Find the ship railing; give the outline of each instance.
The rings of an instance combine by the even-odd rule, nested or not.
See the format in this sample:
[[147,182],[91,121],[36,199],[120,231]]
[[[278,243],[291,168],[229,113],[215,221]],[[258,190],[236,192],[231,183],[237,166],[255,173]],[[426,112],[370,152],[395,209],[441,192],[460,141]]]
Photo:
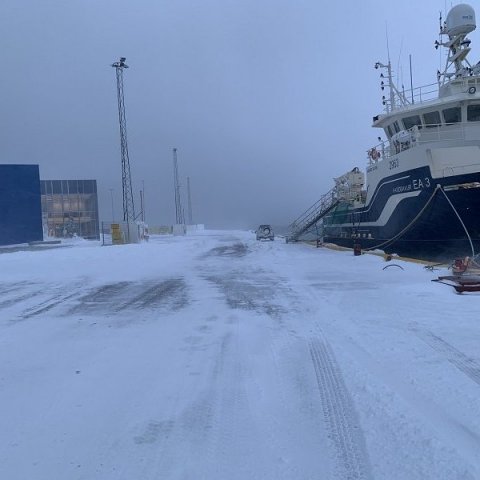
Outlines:
[[417,103],[421,103],[427,101],[438,98],[438,83],[434,83],[428,84],[423,86],[417,87],[412,90],[408,90],[405,92],[405,96],[412,99],[413,104]]
[[393,102],[386,96],[383,100],[385,107],[385,111],[388,113],[408,108],[415,104],[419,104],[437,99],[438,99],[438,83],[433,83],[397,92],[394,91]]
[[478,133],[480,132],[480,123],[474,122],[458,122],[445,125],[438,124],[430,125],[427,127],[419,129],[419,137],[417,141],[418,144],[433,142],[460,140],[467,140],[473,129],[476,134],[475,137],[478,137]]
[[438,100],[442,91],[450,86],[455,93],[468,92],[471,87],[475,87],[477,91],[480,87],[480,75],[475,75],[471,76],[469,75],[460,79],[456,77],[449,80],[442,84],[437,83],[433,83],[410,89],[401,91],[393,89],[393,102],[387,95],[383,99],[383,103],[386,113],[390,113],[393,111],[401,111],[409,108],[413,105],[426,104]]
[[465,140],[477,138],[480,133],[480,122],[458,122],[450,124],[431,124],[421,127],[415,126],[406,131],[410,134],[410,140],[402,143],[386,140],[382,141],[367,151],[368,163],[372,165],[383,159],[387,159],[394,156],[403,151],[417,147],[423,144],[439,142]]

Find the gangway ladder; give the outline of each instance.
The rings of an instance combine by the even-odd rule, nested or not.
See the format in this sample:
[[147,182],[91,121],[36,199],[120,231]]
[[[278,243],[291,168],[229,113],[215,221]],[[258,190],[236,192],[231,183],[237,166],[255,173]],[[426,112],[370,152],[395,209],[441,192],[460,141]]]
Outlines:
[[306,233],[309,230],[320,220],[324,217],[334,208],[338,205],[339,201],[336,194],[336,187],[333,187],[330,191],[325,194],[314,204],[289,225],[290,232],[285,240],[288,242],[296,242],[302,234]]

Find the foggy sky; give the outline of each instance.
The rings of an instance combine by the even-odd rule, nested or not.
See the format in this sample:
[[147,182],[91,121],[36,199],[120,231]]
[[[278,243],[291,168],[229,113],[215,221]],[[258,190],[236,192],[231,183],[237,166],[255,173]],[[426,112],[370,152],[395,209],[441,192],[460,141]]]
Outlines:
[[[0,1],[0,163],[39,163],[41,179],[97,179],[101,220],[111,220],[110,188],[114,193],[114,208],[117,219],[121,216],[121,165],[115,71],[110,65],[124,55],[130,68],[124,74],[128,141],[136,209],[140,209],[138,191],[145,185],[147,223],[153,225],[173,223],[175,217],[173,184],[172,147],[178,148],[179,170],[183,187],[190,176],[194,221],[212,227],[255,227],[258,223],[288,224],[334,185],[331,180],[356,166],[365,169],[367,150],[383,132],[371,128],[372,117],[382,111],[379,72],[372,67],[376,61],[387,62],[386,28],[393,67],[409,89],[408,54],[412,54],[414,85],[434,83],[442,55],[432,47],[438,36],[438,12],[445,9],[445,1],[366,1],[322,2],[315,0],[4,0]],[[472,62],[480,58],[480,42],[476,31],[469,35],[472,40]],[[183,203],[186,209],[186,188],[182,189]]]

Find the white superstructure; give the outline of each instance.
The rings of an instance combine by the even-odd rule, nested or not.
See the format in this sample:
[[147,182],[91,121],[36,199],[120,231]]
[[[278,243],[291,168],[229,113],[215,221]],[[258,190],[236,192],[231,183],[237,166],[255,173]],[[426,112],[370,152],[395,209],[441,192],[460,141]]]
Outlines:
[[[440,34],[443,41],[436,41],[434,46],[448,49],[448,54],[443,72],[437,71],[437,83],[407,91],[400,91],[395,85],[392,74],[391,64],[376,63],[374,67],[382,70],[382,90],[387,89],[388,97],[383,97],[385,112],[374,117],[373,126],[384,130],[386,140],[368,150],[369,164],[367,169],[368,177],[366,186],[367,192],[373,192],[381,179],[398,172],[406,171],[422,166],[429,166],[433,177],[445,177],[480,171],[480,63],[472,64],[467,60],[471,42],[467,35],[476,29],[475,12],[471,6],[464,4],[458,4],[450,10],[445,21],[440,26]],[[437,92],[436,98],[432,98],[433,91]]]

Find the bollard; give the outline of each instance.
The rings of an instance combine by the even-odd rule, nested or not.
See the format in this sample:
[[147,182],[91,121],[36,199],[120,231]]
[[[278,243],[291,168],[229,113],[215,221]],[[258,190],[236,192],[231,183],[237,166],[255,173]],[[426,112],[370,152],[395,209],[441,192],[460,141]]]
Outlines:
[[362,246],[358,243],[355,243],[353,247],[353,251],[355,256],[358,256],[362,254],[361,247]]

